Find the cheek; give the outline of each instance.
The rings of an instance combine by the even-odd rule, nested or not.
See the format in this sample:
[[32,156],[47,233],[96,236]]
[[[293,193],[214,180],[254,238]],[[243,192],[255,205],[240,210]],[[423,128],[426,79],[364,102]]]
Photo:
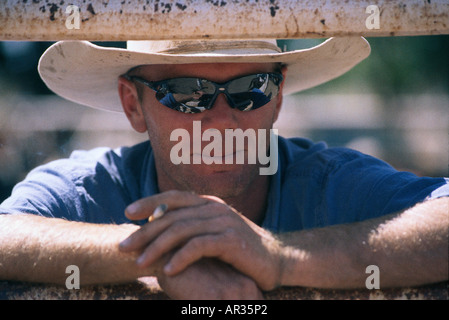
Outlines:
[[148,135],[152,145],[155,150],[161,151],[170,147],[173,142],[170,141],[170,136],[174,129],[172,126],[174,122],[169,119],[155,116],[153,117],[149,116],[146,121],[148,130]]
[[144,95],[143,110],[145,121],[147,126],[147,130],[151,140],[163,138],[165,137],[164,141],[165,140],[169,141],[170,133],[176,128],[181,127],[178,125],[179,121],[178,119],[181,114],[178,112],[165,107],[158,102],[153,94],[148,94],[149,90],[148,90],[146,95]]
[[190,133],[192,126],[192,119],[186,117],[186,115],[181,113],[156,104],[146,109],[145,115],[145,119],[147,126],[147,130],[150,142],[156,155],[160,158],[165,160],[169,159],[170,151],[179,141],[170,141],[170,138],[174,130],[179,129],[185,129]]
[[241,121],[242,127],[248,128],[261,129],[271,129],[276,118],[276,105],[275,101],[271,101],[269,104],[264,106],[260,108],[246,113],[242,113]]

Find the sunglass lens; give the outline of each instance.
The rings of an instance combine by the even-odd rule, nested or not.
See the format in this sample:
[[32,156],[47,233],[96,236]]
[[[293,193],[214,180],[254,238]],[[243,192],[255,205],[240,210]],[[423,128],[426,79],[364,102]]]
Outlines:
[[210,99],[213,95],[215,89],[213,85],[196,78],[179,78],[177,79],[173,79],[161,82],[160,88],[158,88],[156,96],[160,103],[172,109],[185,113],[198,113],[207,110],[209,106]]
[[256,109],[265,105],[272,100],[271,99],[277,95],[278,89],[278,85],[274,83],[269,74],[259,74],[240,78],[231,82],[228,87],[228,91],[233,101],[234,105],[233,107],[243,111],[248,111]]
[[[157,83],[152,87],[156,92],[156,97],[158,101],[167,107],[185,113],[199,113],[211,108],[216,95],[217,86],[212,82],[207,80],[196,78],[178,78],[162,81]],[[246,76],[232,80],[220,88],[226,95],[232,107],[242,111],[250,111],[261,107],[265,105],[278,94],[279,87],[282,77],[274,74],[257,74]]]

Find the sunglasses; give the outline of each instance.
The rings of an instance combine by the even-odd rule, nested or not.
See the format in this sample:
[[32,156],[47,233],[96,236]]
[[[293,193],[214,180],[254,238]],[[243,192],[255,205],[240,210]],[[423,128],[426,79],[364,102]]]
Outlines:
[[243,111],[248,111],[257,109],[265,105],[278,95],[280,85],[283,79],[282,75],[278,73],[260,73],[245,76],[233,79],[224,83],[217,83],[206,79],[196,78],[176,78],[152,82],[139,77],[126,75],[126,79],[138,81],[156,92],[156,98],[160,103],[169,108],[184,113],[198,113],[203,112],[212,108],[217,97],[221,93],[225,94],[230,107]]

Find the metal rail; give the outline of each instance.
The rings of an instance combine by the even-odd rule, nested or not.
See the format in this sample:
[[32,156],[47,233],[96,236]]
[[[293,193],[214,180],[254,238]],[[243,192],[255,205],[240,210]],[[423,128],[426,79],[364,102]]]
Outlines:
[[0,5],[0,40],[35,40],[40,41],[69,40],[114,41],[155,39],[196,39],[207,38],[224,39],[276,38],[280,39],[297,38],[318,38],[347,35],[378,36],[399,36],[449,34],[449,0],[357,0],[353,1],[341,0],[131,0],[1,0]]

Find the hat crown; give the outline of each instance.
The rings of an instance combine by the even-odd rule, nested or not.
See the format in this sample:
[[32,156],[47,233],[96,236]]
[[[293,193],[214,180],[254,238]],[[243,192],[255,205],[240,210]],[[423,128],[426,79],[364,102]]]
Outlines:
[[127,41],[127,49],[132,51],[146,53],[153,53],[166,54],[181,55],[185,54],[192,55],[230,54],[261,54],[278,53],[282,51],[277,45],[275,40],[203,40],[181,41],[158,40],[154,41]]

